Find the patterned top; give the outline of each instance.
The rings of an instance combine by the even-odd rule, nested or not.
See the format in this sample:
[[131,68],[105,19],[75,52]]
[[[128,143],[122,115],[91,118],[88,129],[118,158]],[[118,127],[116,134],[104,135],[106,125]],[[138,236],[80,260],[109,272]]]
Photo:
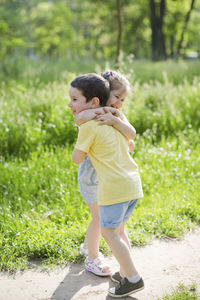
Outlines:
[[88,155],[87,155],[83,161],[79,166],[78,173],[78,181],[80,192],[86,204],[89,204],[97,201],[98,180],[96,171],[94,168]]

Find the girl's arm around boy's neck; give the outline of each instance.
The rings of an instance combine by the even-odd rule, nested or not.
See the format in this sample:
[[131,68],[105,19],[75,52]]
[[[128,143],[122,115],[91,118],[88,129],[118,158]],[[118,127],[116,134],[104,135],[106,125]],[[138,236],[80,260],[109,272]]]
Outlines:
[[75,123],[79,126],[87,122],[96,118],[97,114],[102,114],[104,113],[103,108],[104,107],[100,107],[98,108],[93,108],[81,111],[81,112],[74,116],[75,120]]
[[134,127],[127,121],[126,123],[126,121],[119,118],[115,117],[115,121],[113,125],[113,127],[119,131],[129,140],[134,140],[136,136],[136,131]]
[[101,115],[107,113],[108,111],[110,112],[117,117],[121,117],[121,114],[119,110],[111,107],[106,106],[108,107],[105,107],[93,108],[81,111],[81,112],[74,116],[75,122],[78,126],[79,126],[89,121],[94,119],[99,115]]
[[111,107],[104,107],[104,112],[105,114],[101,117],[98,116],[96,119],[102,120],[102,125],[110,125],[112,126],[119,131],[129,140],[134,140],[136,136],[136,132],[135,128],[131,125],[126,117],[121,110]]
[[96,120],[100,122],[100,124],[104,125],[108,125],[112,126],[123,134],[126,138],[130,140],[134,140],[136,136],[136,132],[135,128],[131,125],[123,113],[119,110],[115,108],[106,106],[108,107],[101,107],[93,109],[88,109],[80,112],[79,114],[75,115],[75,121],[78,126],[79,126],[91,120]]

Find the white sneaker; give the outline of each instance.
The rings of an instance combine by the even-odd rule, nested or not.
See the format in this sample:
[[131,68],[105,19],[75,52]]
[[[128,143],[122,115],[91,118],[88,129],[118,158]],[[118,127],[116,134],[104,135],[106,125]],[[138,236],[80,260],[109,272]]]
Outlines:
[[80,247],[80,251],[79,251],[81,255],[82,255],[86,257],[88,256],[88,249],[83,247],[84,245],[85,244],[81,244]]

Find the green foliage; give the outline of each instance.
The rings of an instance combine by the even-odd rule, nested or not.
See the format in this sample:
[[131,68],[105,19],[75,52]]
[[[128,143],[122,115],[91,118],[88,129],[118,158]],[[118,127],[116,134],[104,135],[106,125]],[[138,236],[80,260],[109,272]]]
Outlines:
[[[28,87],[23,83],[10,82],[9,86],[2,85],[2,94],[0,108],[0,130],[1,136],[0,153],[5,156],[13,155],[23,157],[28,156],[30,152],[40,149],[41,145],[49,147],[63,146],[74,143],[77,131],[70,111],[67,106],[68,102],[68,91],[69,83],[76,74],[64,72],[59,81],[55,81],[52,83],[44,84],[37,80]],[[167,136],[173,135],[188,128],[198,129],[200,124],[199,118],[200,104],[200,83],[198,77],[191,83],[185,79],[184,83],[175,86],[168,78],[165,73],[160,79],[161,71],[157,72],[157,77],[162,82],[146,83],[134,82],[134,94],[130,100],[126,103],[125,111],[130,121],[137,129],[138,134],[142,134],[150,140],[154,142],[160,140],[163,134]],[[145,67],[141,63],[141,67],[136,63],[136,72],[137,77],[141,77],[153,68],[156,69],[157,67],[147,63],[146,69],[141,69]],[[182,73],[183,66],[188,70],[188,66],[184,64],[174,65],[181,68],[177,74]],[[167,70],[169,77],[173,64]],[[179,81],[184,77],[179,75],[180,78],[175,80]],[[158,67],[163,65],[158,62]],[[154,74],[156,79],[156,70]]]
[[22,8],[22,4],[21,1],[15,0],[17,1],[10,0],[6,0],[8,1],[0,1],[0,37],[1,35],[0,44],[0,59],[4,58],[6,55],[11,54],[13,53],[14,49],[18,48],[20,51],[24,43],[24,42],[21,31],[21,25],[20,12]]
[[[72,49],[75,45],[76,41],[76,33],[74,29],[71,24],[73,17],[71,12],[64,2],[58,2],[56,5],[51,2],[42,2],[32,9],[31,16],[31,20],[33,24],[32,29],[33,30],[32,37],[34,40],[35,47],[34,48],[36,52],[41,53],[48,53],[52,56],[58,55],[64,52],[66,53]],[[75,48],[79,51],[78,47]]]
[[[0,0],[0,32],[1,36],[0,47],[0,59],[4,58],[8,55],[14,55],[29,56],[33,59],[37,55],[56,57],[64,56],[72,59],[77,56],[83,57],[88,56],[97,58],[110,59],[116,56],[118,27],[117,26],[117,10],[115,1],[99,1],[63,0],[51,1],[27,0],[23,1],[17,0],[8,0],[6,1]],[[149,0],[139,0],[135,1],[125,0],[121,0],[122,28],[122,51],[125,56],[133,54],[138,58],[142,57],[151,58],[151,26],[149,6]],[[166,49],[169,57],[173,56],[177,51],[177,46],[179,42],[185,19],[190,6],[190,1],[182,1],[166,0],[166,12],[163,25],[164,29]],[[185,55],[191,51],[199,53],[200,28],[199,15],[200,0],[196,0],[194,9],[184,36],[183,50],[182,54]]]
[[[105,61],[101,59],[98,60],[94,58],[87,57],[83,58],[76,57],[76,59],[67,58],[67,57],[58,58],[54,58],[38,56],[33,60],[27,57],[19,56],[8,56],[1,62],[0,60],[0,82],[4,82],[7,84],[11,84],[12,79],[14,85],[16,80],[19,83],[26,86],[38,86],[39,83],[47,83],[55,81],[59,81],[68,80],[69,73],[78,73],[95,72],[97,68],[101,71],[105,65]],[[106,62],[106,67],[108,64]]]
[[[79,247],[84,238],[86,229],[90,220],[87,208],[80,196],[77,181],[77,167],[71,162],[71,148],[62,148],[58,147],[54,150],[42,149],[31,154],[27,160],[17,158],[6,160],[2,158],[0,169],[0,181],[1,199],[0,218],[1,222],[0,233],[1,239],[0,252],[1,269],[8,269],[25,268],[32,259],[42,259],[44,264],[64,263],[66,261],[80,261]],[[192,143],[184,136],[180,136],[178,140],[172,136],[171,140],[163,138],[162,142],[155,147],[145,139],[140,137],[136,145],[138,151],[134,156],[139,166],[142,178],[145,197],[139,201],[135,211],[128,224],[129,237],[132,243],[140,245],[145,244],[152,236],[159,237],[180,237],[195,224],[200,222],[200,207],[198,187],[199,183],[199,145],[192,147]],[[106,253],[108,249],[102,241],[101,248]]]
[[129,104],[127,116],[131,123],[135,125],[139,134],[143,133],[148,139],[152,139],[152,141],[156,141],[161,138],[162,135],[168,136],[176,133],[180,131],[184,132],[188,128],[198,129],[200,125],[200,120],[199,116],[200,110],[200,83],[199,79],[195,79],[192,85],[185,80],[184,84],[180,84],[176,87],[166,79],[163,85],[157,81],[153,87],[151,84],[138,85],[136,83],[134,91],[135,91],[134,98]]
[[[61,82],[68,79],[70,73],[70,76],[75,76],[75,74],[81,74],[91,72],[95,72],[100,73],[104,70],[115,68],[113,60],[109,61],[87,57],[77,57],[73,59],[61,57],[62,58],[39,57],[39,56],[32,60],[26,57],[20,56],[14,56],[10,57],[6,57],[0,64],[0,81],[10,85],[12,81],[16,81],[26,87],[33,86],[37,86],[41,83],[47,83],[55,81]],[[189,81],[189,84],[193,82],[195,77],[200,77],[200,61],[198,60],[193,61],[181,60],[177,61],[169,60],[166,62],[159,62],[153,63],[148,60],[135,60],[133,56],[131,55],[123,58],[120,69],[124,74],[130,78],[132,84],[135,85],[136,78],[139,83],[148,83],[152,84],[156,81],[163,83],[170,82],[177,85],[185,80]]]
[[[140,169],[145,197],[139,203],[136,213],[133,215],[134,223],[130,228],[139,229],[146,233],[155,235],[156,237],[165,236],[177,237],[185,232],[191,226],[191,222],[195,222],[199,223],[200,219],[199,200],[199,193],[195,191],[195,195],[190,194],[192,189],[197,185],[199,180],[198,155],[198,151],[199,143],[196,138],[196,147],[194,140],[186,137],[190,135],[190,131],[187,131],[187,136],[181,135],[177,138],[167,138],[163,137],[161,142],[154,147],[151,143],[145,142],[141,138],[136,146],[137,152],[135,155]],[[189,187],[183,190],[184,185]],[[151,166],[151,170],[149,172],[149,166]]]
[[[24,157],[36,149],[39,151],[41,145],[52,146],[71,144],[74,140],[75,133],[77,132],[77,128],[74,124],[71,113],[67,108],[68,98],[68,89],[69,83],[62,82],[61,84],[54,82],[55,83],[44,86],[39,84],[37,88],[33,87],[33,86],[28,89],[20,84],[15,84],[15,87],[4,90],[1,103],[1,118],[0,125],[1,139],[0,154],[6,156],[11,155],[15,155]],[[69,82],[72,75],[68,74]]]
[[[46,265],[62,264],[68,261],[80,261],[79,246],[83,241],[90,218],[89,212],[80,195],[77,182],[77,167],[72,163],[71,154],[77,133],[71,113],[67,107],[68,101],[68,87],[75,74],[66,72],[61,75],[59,80],[47,83],[37,80],[31,83],[12,81],[1,86],[0,123],[0,239],[0,270],[10,270],[23,269],[30,265],[34,259],[40,259]],[[180,238],[184,233],[200,224],[199,165],[199,139],[200,85],[199,78],[181,81],[185,75],[182,64],[175,64],[176,68],[180,67],[176,80],[176,85],[172,82],[174,74],[160,78],[164,64],[154,65],[147,63],[146,67],[142,64],[137,66],[136,71],[140,72],[140,82],[135,80],[135,74],[130,73],[130,81],[134,82],[135,90],[134,96],[125,102],[124,112],[136,128],[138,132],[134,157],[139,166],[143,184],[144,196],[139,202],[127,226],[130,239],[133,244],[143,245],[154,237],[167,237]],[[142,77],[145,73],[145,68],[157,74],[158,81],[151,81],[144,83]],[[100,248],[104,253],[108,253],[108,248],[102,239]],[[193,68],[190,64],[184,65],[188,68]],[[167,71],[173,69],[171,64]]]
[[[163,297],[162,300],[196,300],[198,299],[198,295],[196,289],[197,291],[196,285],[192,285],[188,287],[184,286],[183,284],[179,284],[179,286],[177,290],[173,290],[175,291],[171,294],[168,294]],[[160,300],[162,299],[158,299],[156,300]]]

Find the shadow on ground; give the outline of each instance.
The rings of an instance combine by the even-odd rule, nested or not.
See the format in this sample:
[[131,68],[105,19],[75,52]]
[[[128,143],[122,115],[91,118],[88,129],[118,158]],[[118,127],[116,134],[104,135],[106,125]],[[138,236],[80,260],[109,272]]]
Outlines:
[[[117,285],[111,281],[109,276],[105,278],[97,276],[89,272],[84,269],[84,265],[80,272],[80,265],[73,265],[70,269],[69,273],[66,276],[56,289],[50,299],[53,300],[89,300],[87,299],[96,300],[110,300],[117,299],[107,295],[107,290],[111,287]],[[126,300],[139,300],[131,296],[130,296],[119,299]]]

